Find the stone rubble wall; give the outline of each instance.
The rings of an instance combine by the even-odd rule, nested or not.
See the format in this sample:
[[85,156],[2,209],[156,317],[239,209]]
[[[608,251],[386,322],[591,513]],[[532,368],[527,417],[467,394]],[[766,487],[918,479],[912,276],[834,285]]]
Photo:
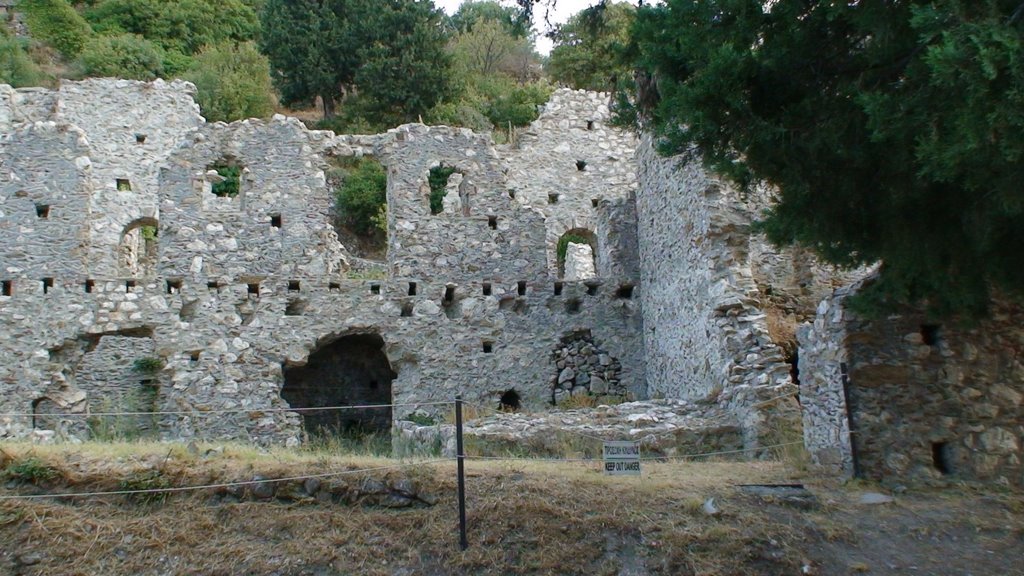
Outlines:
[[[67,83],[59,92],[0,90],[10,105],[0,107],[11,128],[0,144],[4,188],[0,229],[9,230],[0,241],[0,268],[14,284],[11,296],[0,295],[0,414],[65,411],[82,415],[60,420],[58,434],[80,435],[81,422],[103,404],[108,392],[135,382],[125,367],[150,354],[163,360],[155,402],[159,410],[184,412],[162,416],[158,424],[162,438],[238,439],[294,445],[302,440],[301,420],[281,398],[284,365],[303,365],[318,347],[348,334],[380,334],[396,378],[390,386],[398,420],[418,409],[442,417],[449,408],[429,404],[463,394],[469,401],[496,406],[502,394],[515,389],[525,410],[550,408],[555,363],[550,353],[569,334],[588,330],[618,364],[618,385],[636,398],[646,396],[637,296],[614,288],[635,278],[600,279],[592,284],[556,281],[546,265],[545,215],[509,198],[504,161],[487,137],[459,129],[406,125],[380,135],[342,136],[306,129],[295,119],[206,124],[196,117],[189,84],[107,82]],[[332,198],[324,176],[330,157],[365,156],[378,158],[388,170],[389,246],[387,267],[354,263],[329,223]],[[425,188],[428,170],[441,162],[459,168],[469,199],[469,213],[430,215]],[[152,277],[117,265],[125,233],[135,238],[139,223],[157,227],[156,263]],[[242,168],[240,195],[230,199],[213,196],[210,166],[227,157]],[[23,436],[31,432],[31,417],[0,417],[0,436]],[[608,248],[621,261],[635,260],[629,233],[605,223],[624,242]],[[33,203],[42,198],[50,202],[52,231],[42,231]],[[102,99],[103,90],[114,92],[101,117],[88,117],[87,98]],[[139,117],[116,113],[121,107],[155,112]],[[20,179],[32,181],[29,196],[19,195]],[[129,178],[133,190],[117,190],[116,179]],[[55,278],[44,294],[41,277]],[[145,129],[146,140],[138,143],[134,133]],[[632,213],[618,205],[608,213]]]
[[587,280],[595,277],[596,273],[593,250],[589,244],[568,243],[565,258],[565,270],[564,279],[571,281]]
[[[508,177],[508,191],[520,205],[531,207],[544,215],[545,223],[546,264],[549,274],[557,274],[558,265],[556,249],[559,238],[568,231],[580,229],[595,232],[609,220],[599,211],[602,202],[625,203],[637,189],[636,169],[634,159],[637,142],[635,135],[610,126],[609,94],[560,89],[554,92],[538,118],[520,136],[516,146],[502,148]],[[617,245],[599,237],[595,255],[600,275],[604,261],[612,258]]]
[[[927,483],[945,478],[994,481],[1015,486],[1024,486],[1024,464],[1021,459],[1024,436],[1024,330],[1024,311],[1019,306],[997,299],[991,305],[991,317],[969,328],[949,324],[933,325],[919,309],[874,320],[862,318],[848,310],[846,300],[860,287],[855,285],[822,302],[814,323],[801,332],[801,401],[804,407],[804,439],[814,461],[830,471],[847,476],[855,473],[892,484]],[[844,394],[842,372],[846,366],[848,403]],[[847,414],[851,414],[853,431],[849,430]]]

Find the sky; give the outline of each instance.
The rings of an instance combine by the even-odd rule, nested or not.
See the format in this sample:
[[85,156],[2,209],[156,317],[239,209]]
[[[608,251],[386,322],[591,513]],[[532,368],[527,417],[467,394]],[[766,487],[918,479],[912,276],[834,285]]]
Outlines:
[[[549,19],[552,24],[564,23],[568,17],[593,4],[597,0],[557,0],[555,8],[550,12]],[[542,35],[547,31],[547,25],[543,22],[546,6],[542,5],[535,7],[535,29],[538,33],[536,44],[538,52],[545,55],[549,54],[552,47],[551,41]],[[434,4],[450,15],[457,11],[463,0],[434,0]],[[510,1],[506,0],[501,3],[507,5],[515,5]]]

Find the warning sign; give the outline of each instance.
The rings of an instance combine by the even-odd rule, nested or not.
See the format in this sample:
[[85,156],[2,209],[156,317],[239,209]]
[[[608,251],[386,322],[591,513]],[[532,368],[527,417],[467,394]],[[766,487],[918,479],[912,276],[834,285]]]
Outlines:
[[606,441],[603,445],[603,453],[604,467],[606,474],[615,475],[640,475],[640,448],[638,442],[624,441]]

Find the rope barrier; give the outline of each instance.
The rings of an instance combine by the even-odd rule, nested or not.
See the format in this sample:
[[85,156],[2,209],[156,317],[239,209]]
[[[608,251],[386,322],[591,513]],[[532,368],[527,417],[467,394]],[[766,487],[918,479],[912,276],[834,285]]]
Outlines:
[[338,477],[348,475],[396,469],[412,466],[454,461],[456,458],[438,458],[433,459],[393,465],[353,470],[338,471],[298,476],[260,480],[256,480],[189,486],[147,489],[86,492],[72,493],[20,495],[0,495],[0,501],[58,498],[91,497],[123,495],[164,493],[173,493],[242,486],[266,483],[274,483],[321,478]]
[[394,407],[451,405],[454,401],[430,402],[339,406],[323,407],[295,408],[235,408],[229,409],[153,411],[123,412],[40,413],[0,413],[0,418],[6,417],[15,418],[46,417],[98,417],[127,416],[167,415],[180,415],[193,416],[203,414],[217,414],[250,413],[256,412],[263,413],[296,412],[302,413],[322,411],[389,408]]

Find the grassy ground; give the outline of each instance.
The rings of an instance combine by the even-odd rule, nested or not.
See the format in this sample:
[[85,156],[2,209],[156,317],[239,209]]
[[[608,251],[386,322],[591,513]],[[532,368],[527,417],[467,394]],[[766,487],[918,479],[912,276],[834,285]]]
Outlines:
[[[0,574],[202,574],[206,575],[465,574],[727,575],[738,574],[1024,574],[1018,562],[1024,549],[1024,501],[1019,493],[958,487],[899,496],[894,504],[867,507],[855,503],[859,493],[876,487],[857,485],[843,487],[802,477],[816,496],[811,505],[746,494],[737,484],[790,482],[797,474],[779,462],[646,463],[641,478],[604,476],[595,464],[510,461],[473,461],[466,463],[470,550],[458,551],[454,463],[448,461],[381,470],[404,462],[382,458],[334,456],[327,452],[263,451],[239,446],[187,448],[168,444],[92,444],[56,447],[6,443],[0,456],[6,477],[0,496],[115,490],[130,486],[182,486],[360,470],[378,469],[323,480],[361,486],[374,479],[392,485],[406,480],[426,502],[393,510],[355,496],[344,501],[312,498],[251,500],[226,497],[222,488],[172,494],[160,499],[120,496],[0,501]],[[721,513],[708,516],[703,504],[712,497]]]

